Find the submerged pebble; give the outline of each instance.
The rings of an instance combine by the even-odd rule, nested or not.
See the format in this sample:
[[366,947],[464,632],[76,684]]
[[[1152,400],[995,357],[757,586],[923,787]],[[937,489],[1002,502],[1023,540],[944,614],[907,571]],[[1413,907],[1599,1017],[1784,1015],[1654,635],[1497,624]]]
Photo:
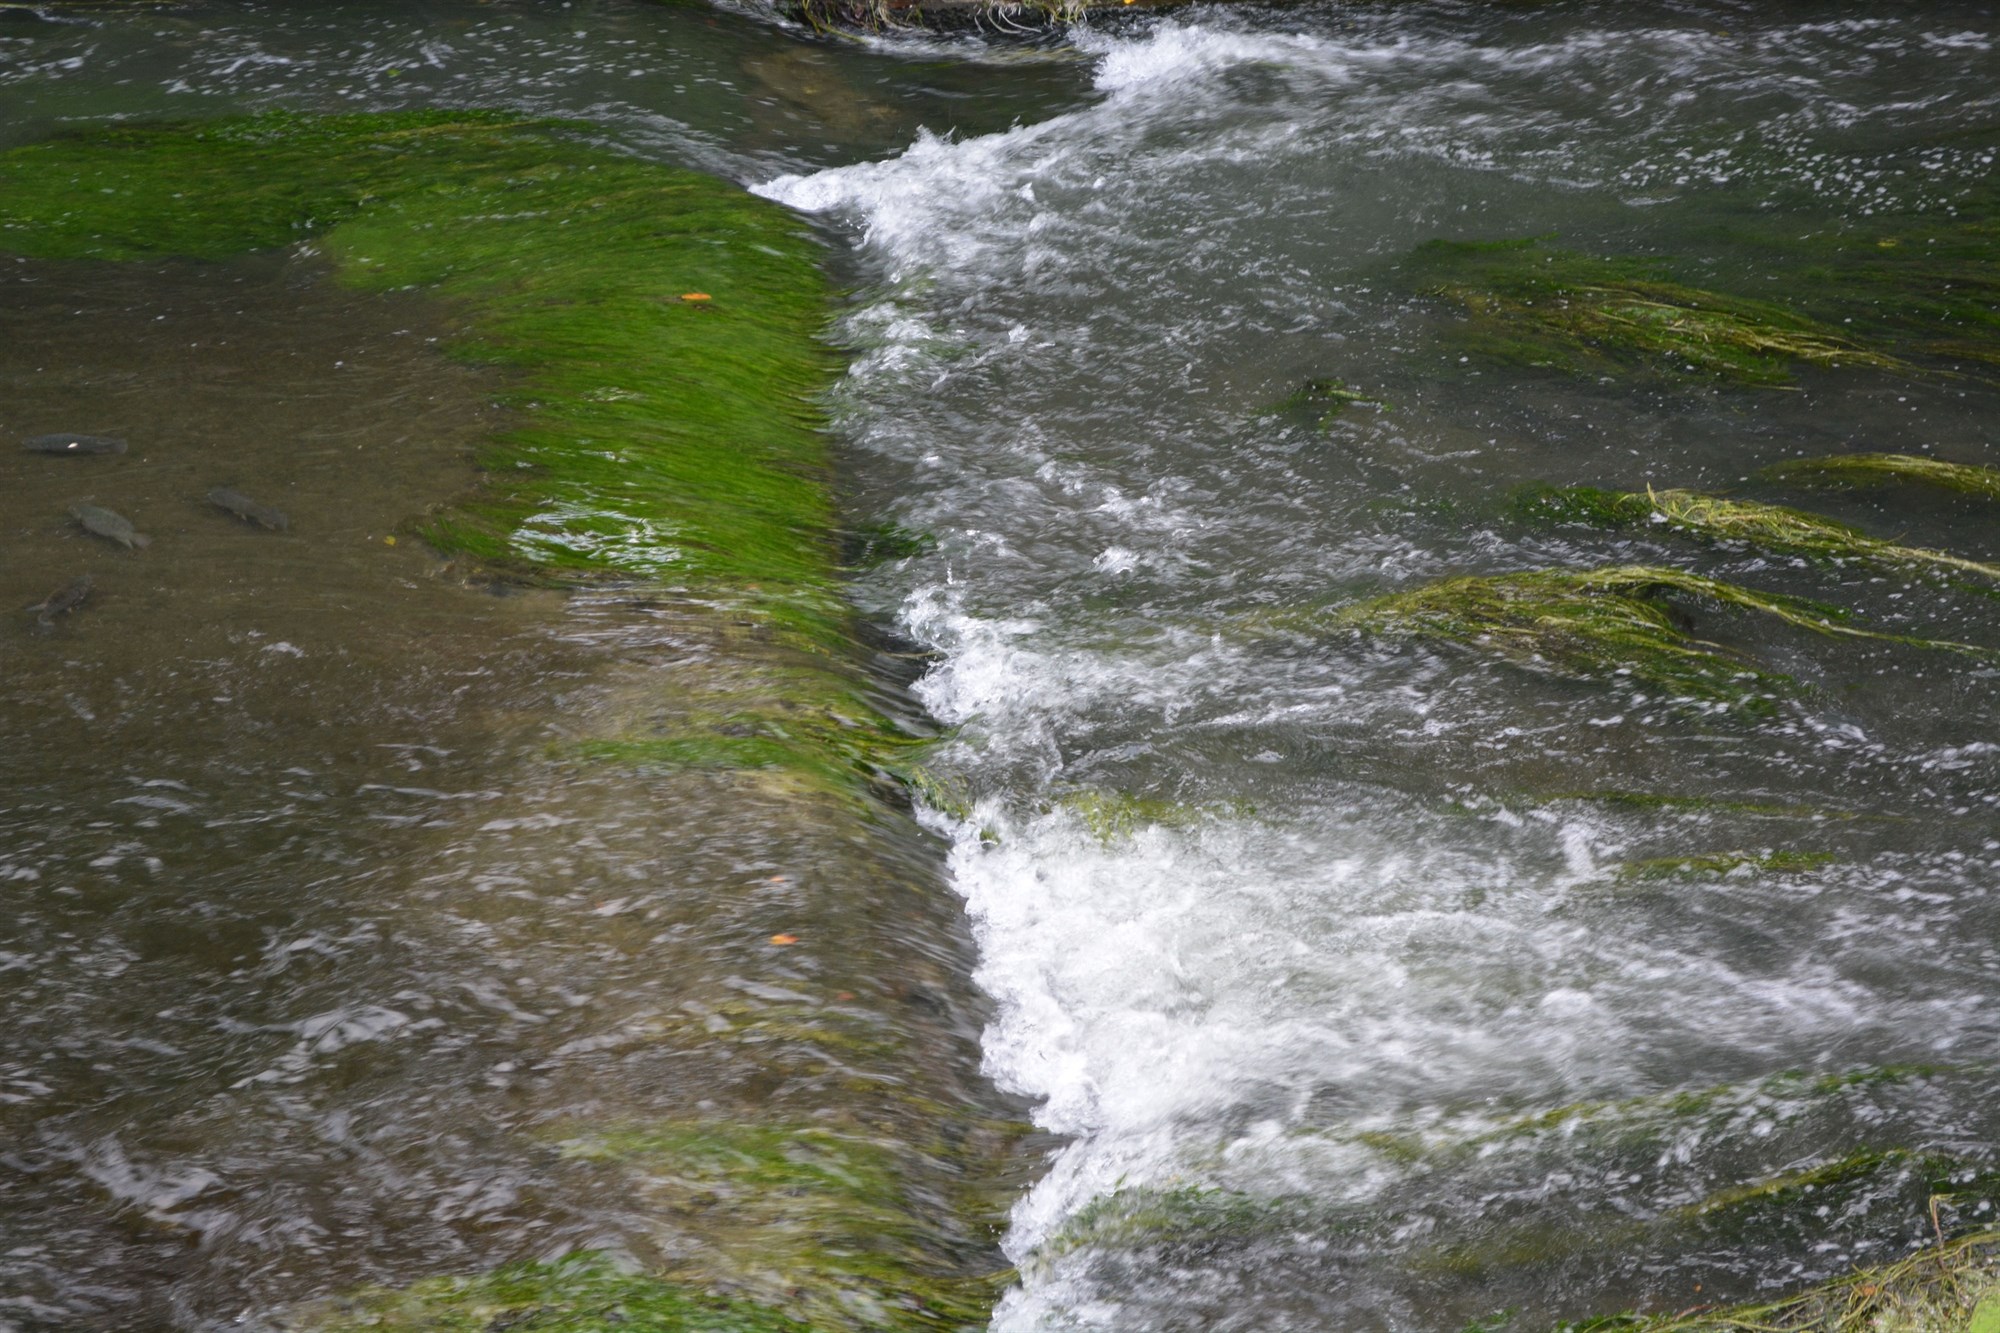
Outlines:
[[113,511],[96,505],[80,504],[71,508],[70,513],[86,531],[131,549],[144,548],[152,543],[149,537],[136,531],[131,521]]
[[289,530],[289,516],[276,508],[259,503],[231,489],[217,486],[206,494],[210,503],[244,521],[275,531]]
[[23,440],[21,447],[24,451],[56,455],[94,455],[123,454],[128,450],[124,439],[74,433],[54,433],[29,437]]

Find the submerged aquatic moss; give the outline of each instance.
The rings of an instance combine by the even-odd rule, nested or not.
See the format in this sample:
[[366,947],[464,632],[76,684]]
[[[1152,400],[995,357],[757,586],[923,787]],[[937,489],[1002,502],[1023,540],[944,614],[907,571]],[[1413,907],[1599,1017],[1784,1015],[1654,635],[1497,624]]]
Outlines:
[[1480,1119],[1467,1126],[1430,1127],[1424,1130],[1378,1129],[1354,1135],[1354,1140],[1400,1161],[1424,1160],[1438,1165],[1455,1158],[1484,1158],[1506,1150],[1534,1150],[1545,1141],[1559,1144],[1567,1155],[1586,1139],[1596,1152],[1636,1145],[1653,1155],[1692,1132],[1719,1138],[1743,1135],[1754,1126],[1785,1122],[1877,1088],[1902,1086],[1952,1071],[1930,1065],[1867,1066],[1827,1074],[1788,1069],[1753,1081],[1684,1089],[1624,1099],[1573,1102],[1495,1121]]
[[452,301],[471,325],[452,353],[516,371],[518,422],[482,456],[489,480],[482,493],[432,518],[424,531],[438,546],[537,577],[623,576],[722,597],[795,634],[826,644],[844,634],[823,449],[806,397],[828,382],[831,360],[817,340],[827,290],[803,227],[785,211],[724,182],[634,159],[582,142],[584,127],[491,113],[414,112],[314,117],[278,113],[218,122],[95,129],[0,153],[0,249],[32,257],[125,260],[175,255],[209,260],[306,241],[333,263],[339,281],[372,291],[418,288]]
[[1323,428],[1330,426],[1346,407],[1355,405],[1371,407],[1381,411],[1390,411],[1390,405],[1382,400],[1347,386],[1341,379],[1317,378],[1308,381],[1298,390],[1273,405],[1273,410],[1280,413],[1309,411],[1316,414],[1318,423]]
[[1201,1186],[1132,1186],[1098,1198],[1083,1207],[1035,1253],[1040,1264],[1082,1248],[1190,1250],[1217,1243],[1305,1235],[1320,1237],[1361,1229],[1361,1221],[1337,1213],[1307,1196],[1291,1195],[1272,1198]]
[[[700,1271],[725,1275],[733,1288],[780,1305],[822,1330],[883,1330],[900,1333],[983,1329],[1011,1272],[969,1272],[950,1261],[965,1242],[933,1232],[913,1209],[899,1159],[906,1148],[860,1132],[817,1125],[676,1121],[593,1130],[565,1141],[561,1150],[572,1159],[613,1165],[627,1172],[633,1189],[663,1216],[685,1220],[705,1255]],[[960,1200],[961,1211],[980,1207]]]
[[1607,259],[1548,248],[1533,238],[1493,242],[1431,241],[1409,258],[1405,268],[1414,284],[1459,306],[1470,319],[1466,340],[1478,353],[1506,361],[1590,376],[1637,369],[1702,375],[1748,385],[1784,386],[1797,363],[1909,370],[1901,359],[1856,342],[1838,329],[1774,302],[1735,296],[1683,284],[1660,262],[1628,258]]
[[696,1288],[630,1271],[603,1254],[579,1253],[556,1262],[511,1264],[479,1276],[426,1279],[404,1289],[369,1288],[292,1313],[284,1326],[316,1333],[489,1333],[503,1329],[529,1333],[723,1333],[812,1333],[811,1327],[763,1305],[709,1295]]
[[1932,549],[1906,546],[1875,538],[1851,526],[1806,511],[1754,501],[1736,500],[1677,489],[1631,493],[1584,487],[1559,488],[1541,487],[1525,492],[1518,505],[1524,512],[1544,520],[1583,522],[1598,526],[1656,525],[1708,541],[1834,562],[1850,560],[1886,569],[1930,575],[1967,574],[2000,584],[2000,567]]
[[1176,829],[1192,827],[1214,817],[1243,817],[1255,813],[1249,805],[1239,802],[1196,805],[1114,791],[1080,790],[1057,797],[1054,806],[1071,811],[1098,840],[1108,844],[1131,836],[1147,826]]
[[1894,454],[1854,454],[1786,461],[1762,469],[1759,475],[1767,480],[1815,482],[1859,486],[1917,483],[2000,501],[2000,470],[1981,466],[1954,463],[1917,456]]
[[1470,646],[1524,667],[1579,679],[1623,678],[1677,698],[1765,712],[1775,694],[1793,687],[1790,678],[1748,664],[1719,646],[1695,638],[1686,621],[1663,598],[1674,593],[1762,614],[1818,634],[1905,643],[1971,652],[1983,651],[1966,645],[1870,631],[1846,624],[1839,609],[1659,566],[1626,565],[1582,571],[1537,571],[1491,576],[1461,576],[1348,606],[1263,618],[1274,627],[1311,631],[1350,629],[1388,637],[1411,637]]
[[683,692],[702,696],[574,748],[580,756],[697,768],[778,769],[852,796],[902,752],[907,738],[868,702],[855,670],[824,445],[810,397],[829,383],[834,361],[818,340],[829,298],[814,244],[793,215],[726,182],[593,147],[584,125],[495,113],[429,111],[317,117],[278,113],[222,121],[95,129],[0,153],[0,251],[56,259],[218,258],[295,244],[331,263],[335,280],[370,291],[416,289],[446,301],[465,323],[449,354],[511,371],[514,424],[483,449],[484,485],[421,523],[432,544],[509,576],[568,585],[608,579],[671,594],[716,636],[730,671],[680,673]]
[[1838,859],[1829,853],[1785,851],[1768,852],[1728,851],[1651,858],[1621,863],[1616,872],[1617,878],[1627,880],[1653,880],[1775,873],[1794,873],[1820,868]]

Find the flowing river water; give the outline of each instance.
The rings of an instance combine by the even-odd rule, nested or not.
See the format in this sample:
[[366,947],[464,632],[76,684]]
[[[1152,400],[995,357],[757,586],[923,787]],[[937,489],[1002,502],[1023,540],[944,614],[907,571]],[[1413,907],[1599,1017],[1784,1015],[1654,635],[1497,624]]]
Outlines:
[[[1850,607],[1881,630],[2000,645],[2000,610],[1976,589],[1677,537],[1524,523],[1508,498],[1528,483],[1722,491],[1810,507],[1907,544],[2000,559],[1990,502],[1938,490],[1788,491],[1753,474],[1784,459],[1871,450],[1995,464],[1992,377],[1801,365],[1784,387],[1736,387],[1696,373],[1567,375],[1484,356],[1410,263],[1425,242],[1530,238],[1592,256],[1667,255],[1775,300],[1816,279],[1772,257],[1844,229],[1919,248],[1990,192],[2000,140],[2000,24],[1989,4],[1314,5],[1123,15],[1059,37],[818,40],[755,15],[699,8],[434,2],[0,11],[0,147],[115,117],[426,106],[514,106],[593,119],[629,151],[724,174],[815,217],[850,299],[831,335],[854,359],[830,402],[849,518],[929,537],[853,584],[866,619],[933,654],[909,690],[952,735],[934,766],[965,799],[887,854],[958,894],[927,907],[941,978],[873,981],[977,990],[984,1073],[1050,1133],[1046,1168],[1014,1203],[1003,1246],[1021,1274],[994,1317],[998,1329],[1440,1329],[1745,1297],[1834,1273],[1991,1214],[1976,1188],[2000,1140],[2000,743],[1990,662],[1896,643],[1824,639],[1742,612],[1691,605],[1697,631],[1802,683],[1764,717],[1671,702],[1637,681],[1570,681],[1447,646],[1257,631],[1259,617],[1469,574],[1620,563],[1670,565]],[[605,684],[671,664],[588,597],[496,596],[437,578],[395,524],[462,487],[499,385],[429,352],[450,314],[329,293],[296,254],[232,265],[0,270],[0,430],[93,430],[151,442],[86,485],[73,459],[0,462],[0,594],[21,606],[88,566],[101,600],[44,635],[18,616],[0,646],[0,1329],[233,1327],[288,1299],[623,1237],[624,1204],[493,1145],[522,1125],[660,1098],[671,1069],[589,1054],[673,985],[676,949],[715,963],[776,918],[802,868],[712,800],[633,800],[612,781],[519,766]],[[182,537],[149,581],[60,517],[90,496]],[[207,484],[271,491],[281,450],[294,531],[253,537],[198,504]],[[651,885],[697,871],[758,886],[725,903],[678,902]],[[826,982],[752,957],[747,990]],[[1298,392],[1336,380],[1363,402]]]

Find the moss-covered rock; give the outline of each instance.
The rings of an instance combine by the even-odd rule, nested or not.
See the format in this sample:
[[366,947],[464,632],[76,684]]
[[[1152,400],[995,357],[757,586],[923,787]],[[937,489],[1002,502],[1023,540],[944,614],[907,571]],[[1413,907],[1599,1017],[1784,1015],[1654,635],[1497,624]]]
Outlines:
[[1490,654],[1524,668],[1585,680],[1623,679],[1672,698],[1755,713],[1771,712],[1776,698],[1796,688],[1796,682],[1694,636],[1690,620],[1666,599],[1673,595],[1758,613],[1819,635],[1886,641],[1978,654],[1986,650],[1949,641],[1921,639],[1858,628],[1842,609],[1659,566],[1625,565],[1578,571],[1540,570],[1511,574],[1446,578],[1405,592],[1333,607],[1262,615],[1257,625],[1311,634],[1350,629],[1373,635],[1456,644]]

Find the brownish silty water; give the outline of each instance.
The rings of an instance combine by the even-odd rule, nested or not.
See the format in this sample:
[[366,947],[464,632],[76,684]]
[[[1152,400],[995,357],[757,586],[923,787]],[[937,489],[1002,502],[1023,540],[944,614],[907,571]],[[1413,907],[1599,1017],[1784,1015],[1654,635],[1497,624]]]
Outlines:
[[[856,360],[831,402],[853,524],[889,552],[854,584],[863,612],[913,641],[873,659],[885,708],[905,683],[954,737],[934,758],[929,836],[885,806],[799,825],[784,802],[710,773],[597,771],[549,761],[550,748],[693,678],[725,646],[699,624],[619,592],[498,596],[440,570],[402,524],[461,489],[504,382],[438,354],[449,311],[330,290],[308,256],[104,271],[18,264],[0,278],[0,429],[121,435],[125,456],[0,459],[0,593],[22,607],[89,571],[93,597],[43,630],[27,612],[5,626],[0,799],[0,1327],[225,1328],[306,1297],[584,1249],[734,1273],[765,1296],[811,1226],[896,1229],[886,1214],[760,1213],[717,1157],[760,1162],[770,1143],[690,1131],[759,1107],[807,1171],[865,1183],[887,1153],[941,1269],[978,1269],[980,1208],[951,1192],[1008,1177],[1016,1104],[1065,1145],[1012,1207],[999,1329],[1458,1329],[1736,1298],[1818,1277],[1995,1216],[1994,660],[1814,628],[1840,610],[1876,633],[2000,647],[1982,576],[1899,563],[1753,506],[1809,510],[1903,546],[1995,561],[1991,500],[1916,482],[1837,489],[1761,470],[1795,458],[1882,452],[1993,467],[1994,16],[1978,4],[1859,16],[1835,6],[1289,7],[1148,18],[1030,47],[907,39],[826,42],[706,9],[443,5],[223,6],[10,17],[0,27],[0,133],[10,144],[118,116],[474,104],[592,117],[631,152],[718,171],[818,217],[855,302],[835,330]],[[290,532],[256,531],[202,501],[219,484],[287,510]],[[72,504],[126,513],[156,545],[128,553],[78,529]],[[1731,525],[1645,508],[1647,488],[1724,496]],[[1621,601],[1563,579],[1604,567],[1644,567]]]

